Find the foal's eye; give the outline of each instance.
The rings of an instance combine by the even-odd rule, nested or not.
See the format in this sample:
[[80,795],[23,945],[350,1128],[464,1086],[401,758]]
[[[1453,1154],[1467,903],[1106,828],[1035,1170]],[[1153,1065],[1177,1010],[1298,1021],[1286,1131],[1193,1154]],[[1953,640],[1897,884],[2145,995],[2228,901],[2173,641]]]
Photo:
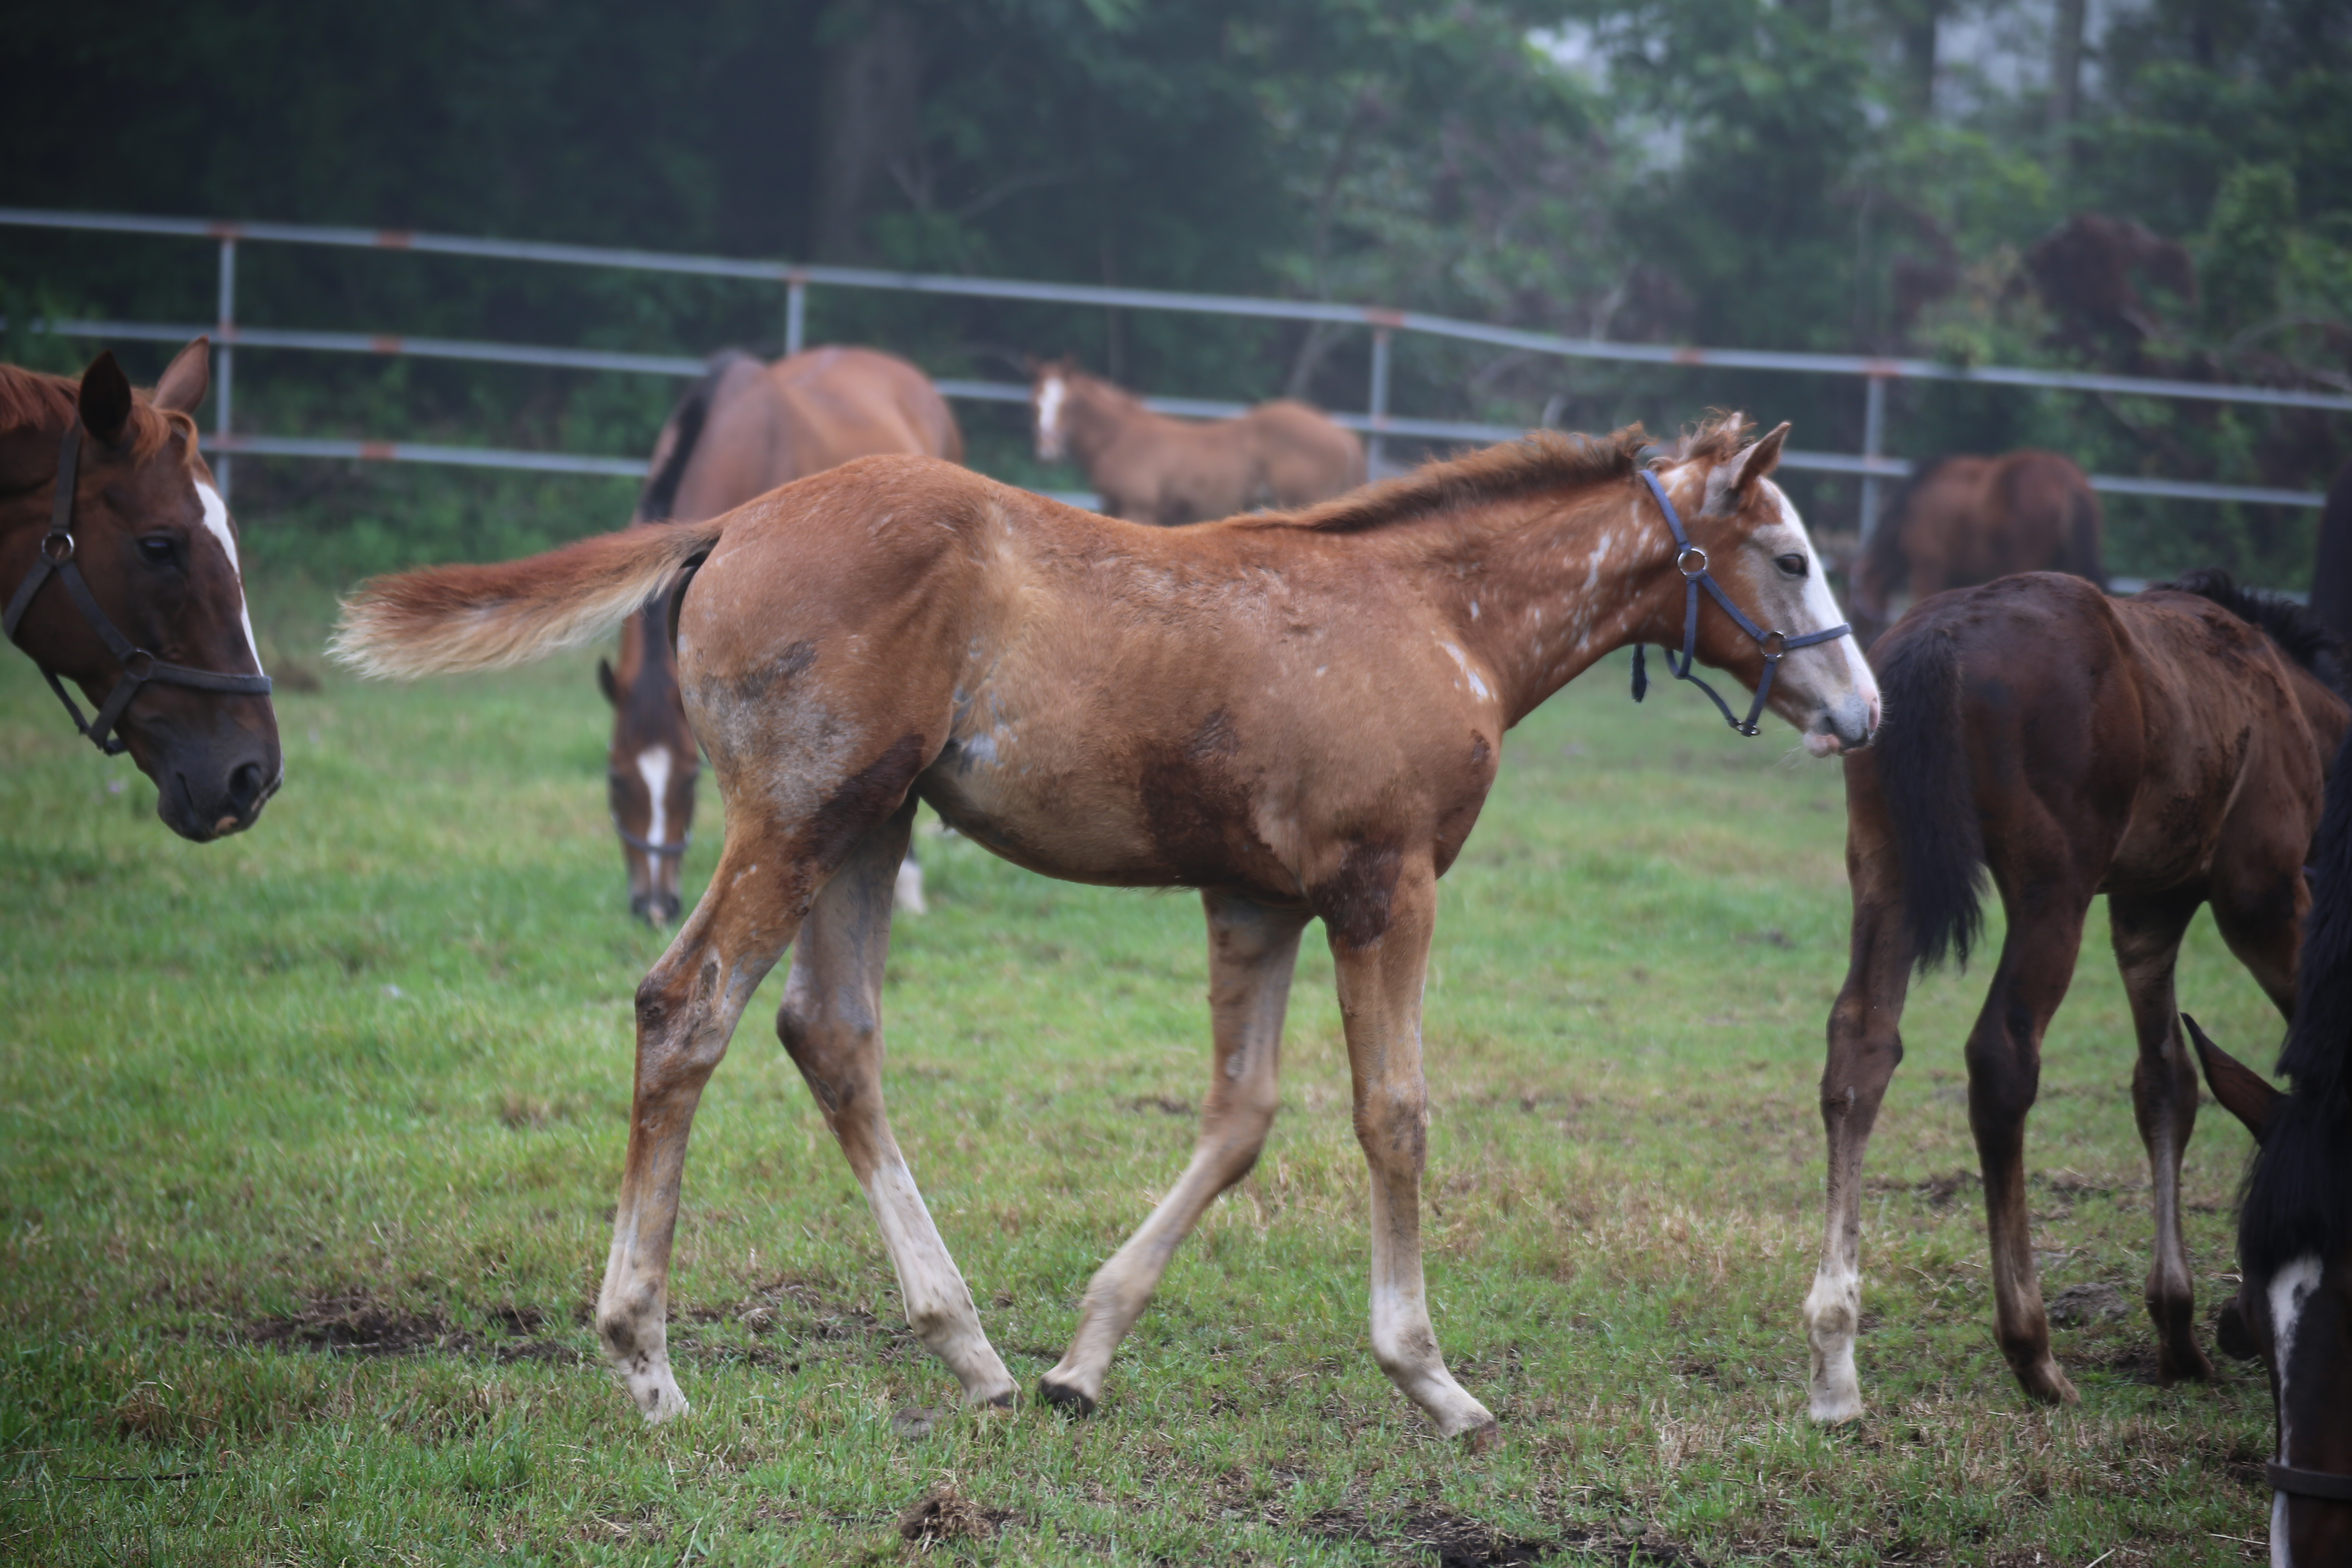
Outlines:
[[1775,564],[1785,574],[1791,577],[1803,578],[1809,574],[1809,562],[1805,555],[1798,553],[1786,553],[1776,558]]
[[142,559],[149,564],[165,566],[173,564],[175,559],[175,543],[169,536],[150,536],[139,539],[137,544]]

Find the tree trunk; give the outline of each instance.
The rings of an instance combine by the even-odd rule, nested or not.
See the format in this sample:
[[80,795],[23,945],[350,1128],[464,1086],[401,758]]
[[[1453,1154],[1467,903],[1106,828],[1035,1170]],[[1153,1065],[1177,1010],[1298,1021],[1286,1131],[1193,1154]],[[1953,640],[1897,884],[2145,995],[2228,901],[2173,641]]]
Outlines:
[[874,259],[869,224],[877,214],[895,205],[914,179],[920,162],[920,38],[913,12],[892,0],[867,0],[849,16],[845,33],[827,47],[823,67],[815,210],[812,226],[815,261],[852,264]]
[[2085,17],[2085,0],[2056,0],[2053,38],[2049,115],[2052,130],[2063,132],[2076,120],[2079,105],[2080,71]]
[[1906,76],[1916,112],[1924,116],[1931,113],[1937,67],[1938,25],[1945,0],[1913,0],[1905,9],[1898,32]]

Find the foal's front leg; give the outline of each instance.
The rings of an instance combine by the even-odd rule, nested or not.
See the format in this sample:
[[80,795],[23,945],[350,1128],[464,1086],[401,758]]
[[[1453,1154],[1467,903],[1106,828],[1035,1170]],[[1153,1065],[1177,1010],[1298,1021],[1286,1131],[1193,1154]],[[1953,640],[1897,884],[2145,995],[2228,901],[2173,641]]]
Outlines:
[[1445,1366],[1428,1313],[1420,1242],[1419,1188],[1426,1156],[1427,1093],[1422,1061],[1421,1002],[1436,901],[1434,872],[1423,862],[1398,868],[1393,889],[1381,889],[1379,869],[1338,879],[1345,889],[1323,900],[1353,1079],[1355,1127],[1370,1171],[1371,1339],[1375,1359],[1395,1384],[1448,1436],[1465,1436],[1475,1449],[1500,1441],[1493,1414],[1461,1387]]
[[630,1132],[614,1236],[594,1315],[600,1338],[638,1408],[649,1421],[661,1422],[688,1410],[667,1362],[666,1341],[667,1287],[686,1150],[700,1093],[723,1056],[743,1005],[794,935],[808,876],[793,868],[788,844],[753,822],[731,823],[728,845],[707,893],[636,993],[637,1048]]
[[1040,1380],[1043,1398],[1084,1413],[1094,1409],[1114,1349],[1146,1305],[1179,1245],[1215,1197],[1247,1173],[1258,1157],[1276,1110],[1279,1042],[1301,930],[1310,917],[1303,911],[1273,910],[1230,894],[1203,893],[1211,940],[1211,1000],[1215,1060],[1195,1152],[1181,1177],[1135,1234],[1096,1274],[1086,1293],[1078,1329],[1065,1357]]
[[887,1121],[881,1083],[883,1051],[880,1007],[894,894],[916,807],[911,799],[891,819],[870,831],[816,899],[802,930],[778,1017],[779,1037],[801,1070],[868,1200],[898,1275],[909,1325],[959,1378],[968,1405],[1011,1405],[1016,1386],[985,1334],[968,1288],[935,1226]]

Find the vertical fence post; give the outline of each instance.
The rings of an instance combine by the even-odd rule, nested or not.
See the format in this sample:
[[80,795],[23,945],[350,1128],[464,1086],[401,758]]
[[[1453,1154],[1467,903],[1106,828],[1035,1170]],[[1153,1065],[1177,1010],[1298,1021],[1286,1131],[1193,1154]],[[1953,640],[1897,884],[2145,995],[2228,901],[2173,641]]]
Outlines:
[[1380,479],[1384,457],[1384,445],[1381,434],[1387,421],[1391,361],[1391,328],[1380,326],[1374,330],[1372,345],[1369,412],[1372,427],[1368,451],[1367,479]]
[[215,430],[222,446],[211,466],[224,505],[231,500],[232,457],[226,447],[232,422],[236,242],[234,237],[224,237],[220,243],[216,326],[212,375],[215,407]]
[[[1874,466],[1881,455],[1884,431],[1885,378],[1873,374],[1866,378],[1864,426],[1863,455],[1865,462]],[[1878,476],[1874,469],[1865,469],[1861,485],[1859,542],[1866,548],[1878,523]]]
[[784,355],[790,357],[802,352],[804,341],[806,281],[797,275],[789,275],[785,316]]

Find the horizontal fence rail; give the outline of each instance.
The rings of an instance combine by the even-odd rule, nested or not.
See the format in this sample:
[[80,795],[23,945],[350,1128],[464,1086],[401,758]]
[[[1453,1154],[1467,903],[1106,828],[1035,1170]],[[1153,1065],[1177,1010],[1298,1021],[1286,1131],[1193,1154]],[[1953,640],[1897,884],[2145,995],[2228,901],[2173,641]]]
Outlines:
[[[643,459],[401,442],[261,436],[234,432],[228,424],[233,350],[246,348],[391,354],[548,368],[691,377],[704,371],[696,358],[408,336],[251,328],[234,320],[235,247],[241,239],[739,279],[787,288],[787,352],[800,348],[807,287],[824,285],[1078,306],[1157,310],[1364,326],[1374,331],[1372,393],[1367,413],[1333,413],[1335,422],[1370,435],[1376,466],[1383,437],[1479,444],[1518,437],[1525,426],[1396,416],[1386,410],[1390,336],[1396,331],[1570,359],[1864,377],[1869,395],[1863,454],[1784,452],[1788,468],[1861,477],[1864,531],[1874,520],[1877,481],[1905,478],[1914,465],[1880,451],[1885,383],[1901,380],[1946,381],[2086,393],[2352,412],[2352,394],[2004,366],[1957,365],[1932,360],[1618,342],[1502,327],[1418,312],[1328,302],[918,273],[388,230],[0,207],[0,226],[139,234],[212,240],[221,247],[220,319],[205,326],[78,320],[35,324],[37,329],[79,337],[178,342],[206,332],[219,344],[217,429],[205,445],[215,453],[411,461],[627,477],[645,473]],[[2319,508],[2326,498],[2317,492],[2127,476],[2095,475],[2093,488],[2110,493],[2177,500]],[[1030,389],[1019,384],[944,379],[936,384],[950,398],[1025,403]],[[1175,397],[1145,397],[1145,406],[1171,415],[1221,418],[1244,411],[1245,404]]]

